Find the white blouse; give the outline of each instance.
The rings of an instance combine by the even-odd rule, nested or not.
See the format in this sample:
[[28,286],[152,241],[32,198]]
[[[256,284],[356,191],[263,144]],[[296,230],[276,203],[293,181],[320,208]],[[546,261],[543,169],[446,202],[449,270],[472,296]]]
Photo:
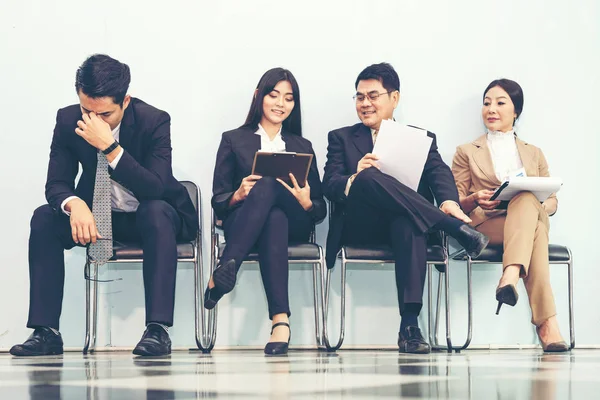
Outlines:
[[507,132],[491,131],[487,131],[487,142],[494,168],[496,176],[500,182],[506,181],[509,177],[516,176],[526,176],[516,143],[516,137],[513,130]]
[[286,152],[286,146],[281,136],[281,128],[273,139],[272,141],[269,136],[264,129],[259,123],[258,125],[258,130],[254,133],[260,136],[261,140],[261,146],[260,151],[269,152]]

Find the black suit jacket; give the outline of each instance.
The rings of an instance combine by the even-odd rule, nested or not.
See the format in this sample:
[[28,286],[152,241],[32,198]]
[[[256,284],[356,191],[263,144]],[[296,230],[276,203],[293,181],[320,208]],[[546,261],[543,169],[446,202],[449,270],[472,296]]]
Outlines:
[[[170,115],[133,97],[125,112],[121,123],[119,141],[124,153],[115,169],[108,167],[111,178],[131,191],[139,201],[154,199],[164,200],[174,207],[182,219],[182,238],[191,239],[195,236],[199,226],[198,216],[186,190],[172,175],[170,129]],[[55,211],[61,212],[61,203],[70,196],[79,196],[92,210],[92,205],[97,163],[97,150],[74,132],[78,122],[82,117],[82,113],[79,105],[72,105],[58,110],[51,148],[46,187],[46,197],[48,202]],[[79,164],[82,164],[82,173],[76,187],[75,179],[79,171]]]
[[[223,221],[236,207],[241,206],[241,202],[229,208],[230,199],[239,187],[242,181],[246,176],[251,175],[255,154],[261,147],[261,139],[253,128],[243,127],[223,133],[217,155],[214,173],[212,205],[217,217]],[[323,196],[322,188],[316,160],[311,142],[303,137],[284,131],[280,134],[286,145],[286,151],[291,152],[314,154],[308,176],[308,182],[310,186],[310,194],[313,205],[310,215],[315,223],[322,221],[326,215],[326,206]]]
[[[344,192],[349,177],[356,173],[359,160],[366,154],[372,152],[373,148],[371,129],[361,123],[355,125],[342,128],[329,132],[328,139],[328,150],[323,183],[325,196],[331,201],[335,203],[335,209],[331,217],[327,243],[327,263],[330,268],[334,265],[337,254],[341,246],[343,226],[343,217],[345,208],[346,196]],[[435,198],[439,204],[447,200],[458,202],[458,193],[451,170],[444,162],[438,152],[435,134],[427,131],[427,135],[433,138],[422,176],[417,192],[433,204]]]

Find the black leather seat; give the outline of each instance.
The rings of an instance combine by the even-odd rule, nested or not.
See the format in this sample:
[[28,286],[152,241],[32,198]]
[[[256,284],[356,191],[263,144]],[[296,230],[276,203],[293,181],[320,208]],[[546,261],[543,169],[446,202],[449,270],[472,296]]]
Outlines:
[[[491,263],[502,263],[503,253],[503,245],[489,245],[478,257],[471,260],[476,261],[488,261]],[[568,248],[560,245],[550,244],[549,247],[549,261],[552,263],[569,262],[571,258]],[[463,253],[453,258],[454,260],[467,261],[467,256]]]
[[[366,247],[358,246],[344,246],[346,254],[346,258],[353,261],[366,260],[364,261],[375,260],[381,260],[390,261],[394,260],[394,255],[390,246],[384,245],[379,245],[375,246]],[[439,245],[429,245],[427,248],[427,259],[429,263],[438,262],[443,263],[446,258],[446,252],[443,246]],[[445,272],[445,265],[435,265],[439,272]]]
[[[113,247],[114,256],[109,260],[114,261],[120,261],[140,259],[143,257],[143,251],[138,243],[115,243]],[[194,257],[194,242],[190,242],[186,243],[177,244],[177,259],[190,259]]]
[[[288,260],[293,261],[310,260],[313,262],[320,259],[320,249],[317,244],[309,243],[290,243],[288,247]],[[250,254],[245,258],[244,262],[258,262],[259,260],[258,254],[256,249],[252,249]],[[225,243],[219,243],[219,258],[221,257],[225,247]]]

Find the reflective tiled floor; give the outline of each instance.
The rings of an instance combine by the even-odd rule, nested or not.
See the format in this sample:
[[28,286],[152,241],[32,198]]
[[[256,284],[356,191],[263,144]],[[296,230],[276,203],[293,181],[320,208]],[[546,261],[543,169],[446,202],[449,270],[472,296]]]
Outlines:
[[197,353],[177,352],[166,358],[144,359],[136,358],[129,353],[101,353],[85,357],[74,352],[58,357],[16,359],[7,354],[0,354],[0,399],[196,399],[200,398],[307,399],[379,398],[508,399],[587,399],[600,398],[600,351],[580,350],[558,355],[543,354],[538,350],[512,350],[508,351],[473,351],[450,355],[439,353],[423,356],[399,354],[393,351],[341,351],[336,354],[326,354],[313,351],[291,351],[287,357],[264,357],[260,351],[215,351],[210,356]]

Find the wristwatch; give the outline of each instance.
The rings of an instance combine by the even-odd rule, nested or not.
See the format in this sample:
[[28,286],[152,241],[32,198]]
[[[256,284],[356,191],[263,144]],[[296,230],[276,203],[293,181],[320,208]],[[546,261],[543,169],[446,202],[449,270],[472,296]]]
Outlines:
[[119,145],[118,141],[115,140],[111,145],[101,152],[103,152],[103,154],[107,155],[109,154],[116,149]]

